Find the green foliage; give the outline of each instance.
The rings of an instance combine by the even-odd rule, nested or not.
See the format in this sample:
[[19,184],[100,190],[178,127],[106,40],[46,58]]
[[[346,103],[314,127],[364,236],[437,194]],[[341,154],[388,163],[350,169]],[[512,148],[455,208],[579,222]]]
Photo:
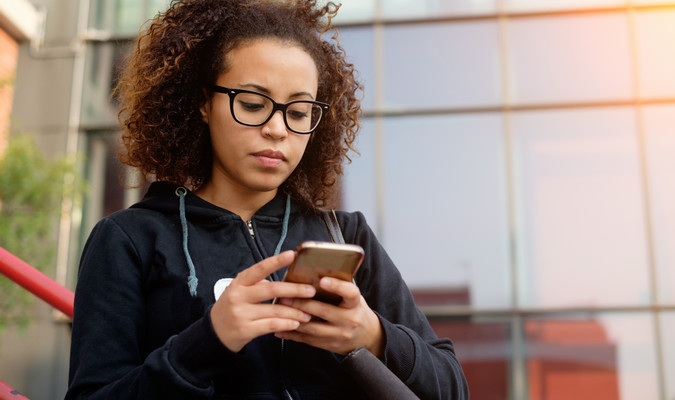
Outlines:
[[[5,154],[0,155],[0,246],[12,253],[37,269],[44,271],[55,265],[57,225],[63,199],[79,198],[83,190],[83,181],[77,172],[76,161],[64,157],[49,159],[40,151],[32,137],[27,135],[18,135],[10,138]],[[5,277],[0,274],[0,329],[11,324],[27,325],[29,319],[29,307],[34,296]]]

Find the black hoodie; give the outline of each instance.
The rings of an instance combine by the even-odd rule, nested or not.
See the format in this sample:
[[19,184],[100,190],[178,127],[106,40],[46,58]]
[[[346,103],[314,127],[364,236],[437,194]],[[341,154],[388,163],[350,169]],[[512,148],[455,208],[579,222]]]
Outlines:
[[[279,339],[270,334],[254,339],[238,353],[231,353],[218,339],[212,327],[208,311],[215,301],[214,284],[222,278],[233,278],[241,271],[273,254],[281,236],[286,196],[279,194],[252,217],[253,237],[247,224],[237,215],[207,202],[189,192],[185,197],[188,251],[198,280],[196,296],[192,296],[187,283],[190,272],[186,255],[176,187],[163,183],[153,183],[142,202],[101,220],[92,231],[83,252],[75,298],[69,388],[65,399],[353,399],[362,397],[354,383],[341,368],[339,355],[303,344]],[[347,243],[356,243],[365,249],[365,260],[356,277],[361,293],[380,319],[385,337],[384,363],[422,399],[468,399],[465,379],[450,340],[437,338],[424,316],[417,308],[398,271],[377,240],[360,213],[337,212],[338,220]],[[283,250],[293,249],[304,240],[331,241],[328,229],[320,214],[293,203]],[[284,275],[281,269],[271,278],[278,280]]]

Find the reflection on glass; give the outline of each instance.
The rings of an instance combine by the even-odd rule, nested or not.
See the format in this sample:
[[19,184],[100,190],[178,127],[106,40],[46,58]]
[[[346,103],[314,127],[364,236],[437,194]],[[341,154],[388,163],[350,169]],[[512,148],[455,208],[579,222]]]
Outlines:
[[510,297],[509,260],[502,121],[498,114],[478,114],[461,116],[392,117],[384,121],[384,158],[383,178],[384,182],[382,237],[385,247],[411,287],[451,293],[466,291],[464,303],[477,307],[508,307]]
[[451,24],[432,23],[409,25],[394,25],[386,26],[384,32],[384,46],[383,79],[385,108],[392,110],[456,107],[491,106],[501,103],[501,84],[498,29],[497,21],[473,21]]
[[531,318],[525,321],[524,325],[528,378],[529,400],[574,399],[617,400],[622,399],[657,399],[659,391],[656,376],[656,358],[653,344],[654,334],[651,316],[636,314],[615,315],[600,314],[588,317]]
[[665,399],[675,399],[675,341],[671,338],[675,338],[675,312],[661,312],[660,319],[662,331],[661,335],[662,345],[662,354],[661,358],[664,363]]
[[382,5],[384,18],[404,19],[419,18],[430,18],[448,16],[452,16],[471,15],[493,13],[497,12],[497,0],[383,0]]
[[647,98],[656,97],[675,97],[675,55],[675,46],[673,46],[673,38],[675,38],[675,10],[664,10],[660,9],[655,11],[641,11],[635,13],[635,37],[639,67],[638,65],[640,88],[640,95]]
[[507,12],[528,12],[541,11],[564,10],[576,10],[595,9],[605,7],[627,6],[628,0],[548,0],[544,1],[540,0],[505,0],[505,7]]
[[430,323],[439,337],[450,337],[455,345],[455,352],[461,364],[469,385],[469,390],[472,400],[482,400],[507,399],[509,395],[509,369],[510,365],[509,352],[511,345],[509,322],[493,321],[455,321],[437,320],[431,319]]
[[675,305],[675,245],[675,192],[675,181],[673,177],[675,170],[675,105],[654,105],[643,107],[643,118],[646,136],[646,155],[652,213],[651,223],[653,231],[654,262],[656,266],[659,301],[665,304]]
[[615,13],[513,19],[508,22],[508,46],[510,100],[517,104],[601,101],[627,99],[633,97],[632,75],[629,46],[628,20],[625,14]]
[[587,109],[514,113],[511,120],[514,143],[517,239],[520,298],[521,306],[534,307],[625,305],[648,304],[652,294],[649,288],[644,209],[635,116],[631,108],[611,109]]
[[353,64],[357,72],[357,78],[363,86],[363,96],[361,106],[366,112],[375,109],[375,62],[374,58],[375,54],[374,32],[372,27],[344,27],[339,29],[339,40],[346,53],[347,61]]

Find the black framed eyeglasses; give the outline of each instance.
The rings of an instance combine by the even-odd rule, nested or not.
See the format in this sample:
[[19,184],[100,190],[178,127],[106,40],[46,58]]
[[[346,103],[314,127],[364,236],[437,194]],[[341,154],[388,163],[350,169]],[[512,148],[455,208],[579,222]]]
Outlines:
[[294,133],[303,134],[309,134],[315,130],[321,120],[324,111],[329,110],[329,104],[310,100],[296,100],[283,104],[275,102],[272,98],[262,93],[241,89],[232,89],[212,84],[212,90],[229,95],[231,114],[237,123],[247,126],[262,126],[269,121],[277,110],[282,111],[284,121],[287,128]]

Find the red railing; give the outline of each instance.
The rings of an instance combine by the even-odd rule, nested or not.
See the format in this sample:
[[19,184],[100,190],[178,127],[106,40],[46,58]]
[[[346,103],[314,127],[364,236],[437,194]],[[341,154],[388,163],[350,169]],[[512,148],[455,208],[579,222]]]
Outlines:
[[18,392],[12,388],[1,381],[0,382],[0,400],[30,400]]
[[[74,293],[12,254],[0,246],[0,272],[19,285],[62,312],[70,318],[73,319],[73,313]],[[25,397],[4,382],[0,381],[0,400],[29,400]]]
[[0,246],[0,272],[13,281],[65,314],[72,319],[73,315],[73,311],[74,293],[12,254]]

